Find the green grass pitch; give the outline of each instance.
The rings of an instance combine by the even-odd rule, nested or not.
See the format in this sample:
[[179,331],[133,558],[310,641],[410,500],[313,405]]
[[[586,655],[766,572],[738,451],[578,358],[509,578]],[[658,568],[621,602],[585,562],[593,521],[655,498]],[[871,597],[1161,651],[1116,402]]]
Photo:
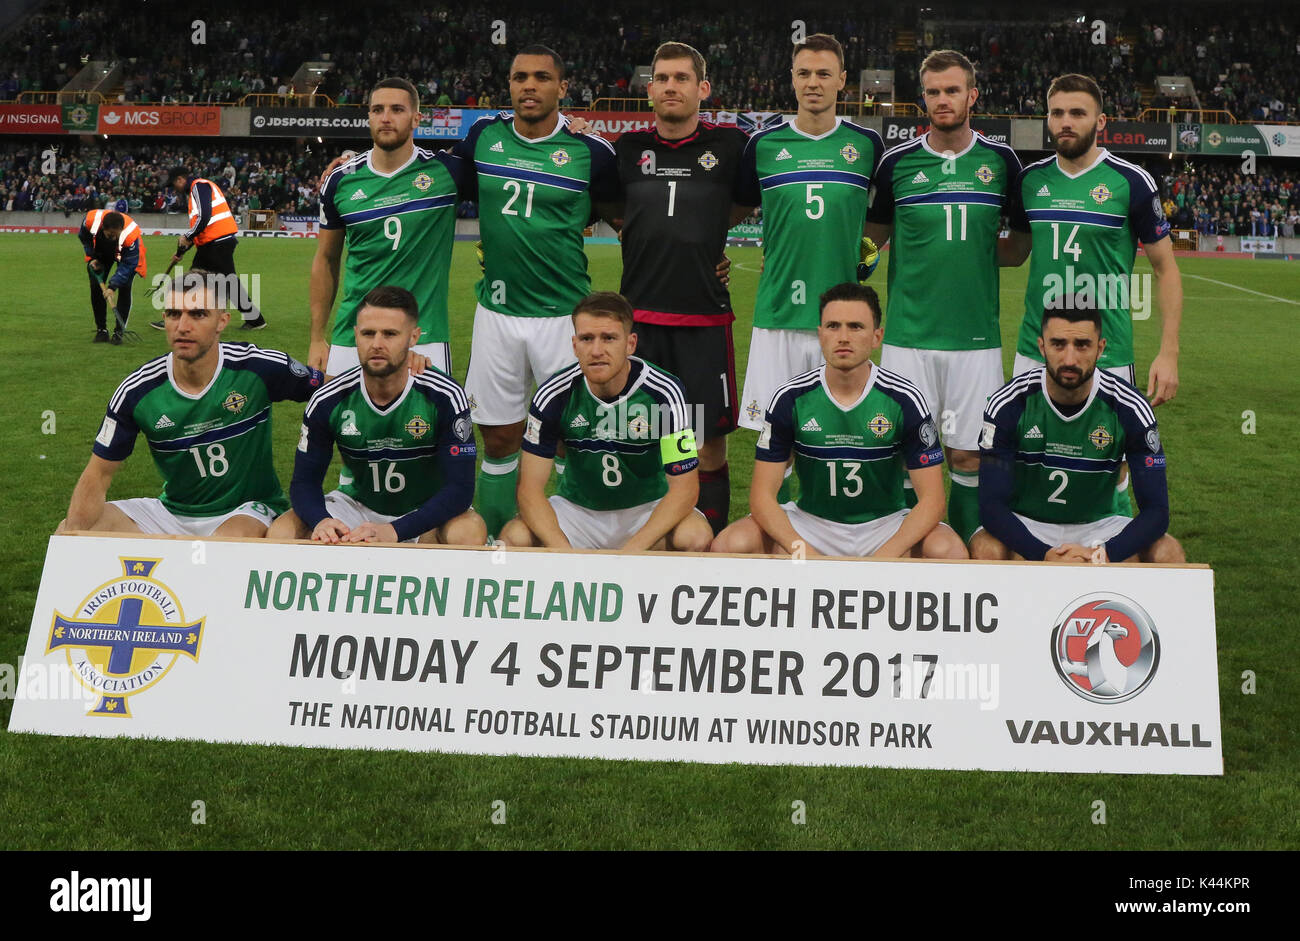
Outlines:
[[[1178,398],[1157,412],[1170,458],[1171,531],[1184,542],[1190,559],[1215,567],[1225,770],[1223,778],[738,766],[301,749],[0,734],[0,846],[28,849],[483,848],[1255,849],[1297,846],[1297,702],[1295,584],[1298,511],[1292,467],[1300,440],[1300,375],[1294,366],[1295,325],[1300,315],[1300,264],[1244,260],[1181,259],[1186,297]],[[80,249],[72,235],[0,234],[8,288],[0,298],[0,399],[4,404],[0,470],[9,535],[0,544],[0,663],[15,663],[25,647],[48,536],[64,512],[112,390],[131,369],[166,350],[164,334],[150,330],[147,287],[136,284],[133,322],[144,342],[118,347],[91,344],[92,325]],[[236,254],[240,271],[261,276],[261,303],[272,326],[253,339],[304,358],[307,346],[307,284],[313,241],[245,239]],[[465,378],[476,267],[470,243],[457,243],[452,279],[453,347],[457,378]],[[738,367],[743,375],[759,261],[757,249],[732,249]],[[755,434],[743,430],[730,437],[734,518],[744,512]],[[116,480],[111,496],[156,494],[160,482],[142,446]],[[274,417],[278,473],[287,483],[302,406],[282,402]],[[1003,332],[1008,368],[1028,266],[1002,274]],[[595,287],[618,288],[617,246],[590,246]],[[1140,384],[1158,342],[1158,318],[1136,324]],[[169,258],[171,239],[147,240],[154,272]],[[489,823],[494,800],[507,801],[508,824]],[[791,825],[793,800],[806,802],[807,825]],[[1106,801],[1108,824],[1089,821],[1095,800]],[[206,802],[207,824],[190,823],[194,800]],[[1256,673],[1257,693],[1242,694],[1242,673]],[[2,701],[0,727],[7,727],[12,702]]]

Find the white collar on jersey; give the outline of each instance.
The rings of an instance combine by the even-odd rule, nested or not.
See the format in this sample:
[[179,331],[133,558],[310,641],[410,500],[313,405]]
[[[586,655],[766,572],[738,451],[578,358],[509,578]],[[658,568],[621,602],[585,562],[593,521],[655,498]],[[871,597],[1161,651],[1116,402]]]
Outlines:
[[559,113],[556,128],[549,134],[539,138],[527,138],[520,134],[515,125],[513,115],[510,122],[510,128],[520,142],[534,144],[545,142],[561,134],[568,126],[568,121],[564,114]]
[[843,117],[836,115],[833,126],[827,131],[819,135],[813,135],[803,131],[797,127],[794,117],[786,122],[785,126],[809,140],[814,141],[818,141],[826,138],[835,133],[839,129]]
[[413,147],[411,157],[395,170],[389,173],[385,173],[377,170],[372,162],[373,148],[366,153],[366,165],[369,171],[378,176],[384,178],[391,178],[400,173],[412,164],[417,158],[419,147],[417,145]]
[[363,370],[359,385],[364,399],[373,412],[381,416],[390,414],[407,396],[415,381],[415,376],[408,373],[407,381],[401,393],[391,402],[382,408],[376,405],[369,395],[365,380],[365,375]]
[[848,406],[842,405],[835,396],[826,381],[826,372],[829,367],[825,363],[820,367],[819,378],[820,382],[829,400],[844,413],[848,413],[860,405],[865,399],[873,387],[880,367],[875,364],[872,364],[868,379],[859,397]]
[[1067,179],[1077,179],[1085,175],[1102,163],[1109,154],[1107,148],[1101,148],[1097,157],[1091,165],[1076,173],[1070,173],[1061,166],[1059,154],[1055,158],[1056,167]]
[[188,393],[179,387],[174,377],[174,353],[167,353],[166,369],[168,380],[175,392],[185,398],[197,401],[203,398],[213,387],[222,370],[224,362],[224,345],[218,338],[217,342],[218,350],[218,363],[212,377],[207,385],[199,392],[195,394]]
[[1085,412],[1096,397],[1100,383],[1099,378],[1102,371],[1100,367],[1096,367],[1092,379],[1088,396],[1075,413],[1069,416],[1062,413],[1050,396],[1046,381],[1046,366],[1040,367],[1041,373],[1040,381],[1044,397],[1054,414],[1062,421],[1067,423],[1072,422]]

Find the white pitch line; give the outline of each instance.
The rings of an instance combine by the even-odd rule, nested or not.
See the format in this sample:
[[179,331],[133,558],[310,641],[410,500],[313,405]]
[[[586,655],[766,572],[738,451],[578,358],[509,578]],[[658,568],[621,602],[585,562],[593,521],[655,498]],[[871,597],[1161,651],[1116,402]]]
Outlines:
[[1204,281],[1231,288],[1248,293],[1282,302],[1300,306],[1300,301],[1277,296],[1249,289],[1232,283],[1192,274],[1183,273],[1181,277],[1188,278],[1193,278]]
[[733,265],[734,267],[749,271],[752,271],[756,273],[760,273],[760,269],[755,267],[751,267],[744,264],[738,262],[734,262]]

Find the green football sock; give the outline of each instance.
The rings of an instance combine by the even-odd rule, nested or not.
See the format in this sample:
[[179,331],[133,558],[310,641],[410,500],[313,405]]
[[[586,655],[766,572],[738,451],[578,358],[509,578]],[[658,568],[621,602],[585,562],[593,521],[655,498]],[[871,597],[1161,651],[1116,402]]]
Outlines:
[[495,539],[505,524],[517,514],[516,496],[519,456],[519,451],[509,456],[498,459],[483,456],[476,484],[476,507],[485,522],[490,539]]
[[968,543],[980,524],[978,497],[978,473],[972,473],[950,470],[951,482],[948,504],[948,522],[964,543]]

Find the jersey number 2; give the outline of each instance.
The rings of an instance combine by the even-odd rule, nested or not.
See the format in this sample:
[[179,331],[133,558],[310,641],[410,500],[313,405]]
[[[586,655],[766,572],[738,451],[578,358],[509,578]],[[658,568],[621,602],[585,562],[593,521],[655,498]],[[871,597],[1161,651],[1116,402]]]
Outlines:
[[1068,476],[1066,472],[1058,469],[1050,472],[1048,476],[1049,481],[1055,482],[1059,479],[1059,485],[1055,491],[1048,497],[1048,502],[1062,504],[1068,502],[1060,496],[1068,484]]

